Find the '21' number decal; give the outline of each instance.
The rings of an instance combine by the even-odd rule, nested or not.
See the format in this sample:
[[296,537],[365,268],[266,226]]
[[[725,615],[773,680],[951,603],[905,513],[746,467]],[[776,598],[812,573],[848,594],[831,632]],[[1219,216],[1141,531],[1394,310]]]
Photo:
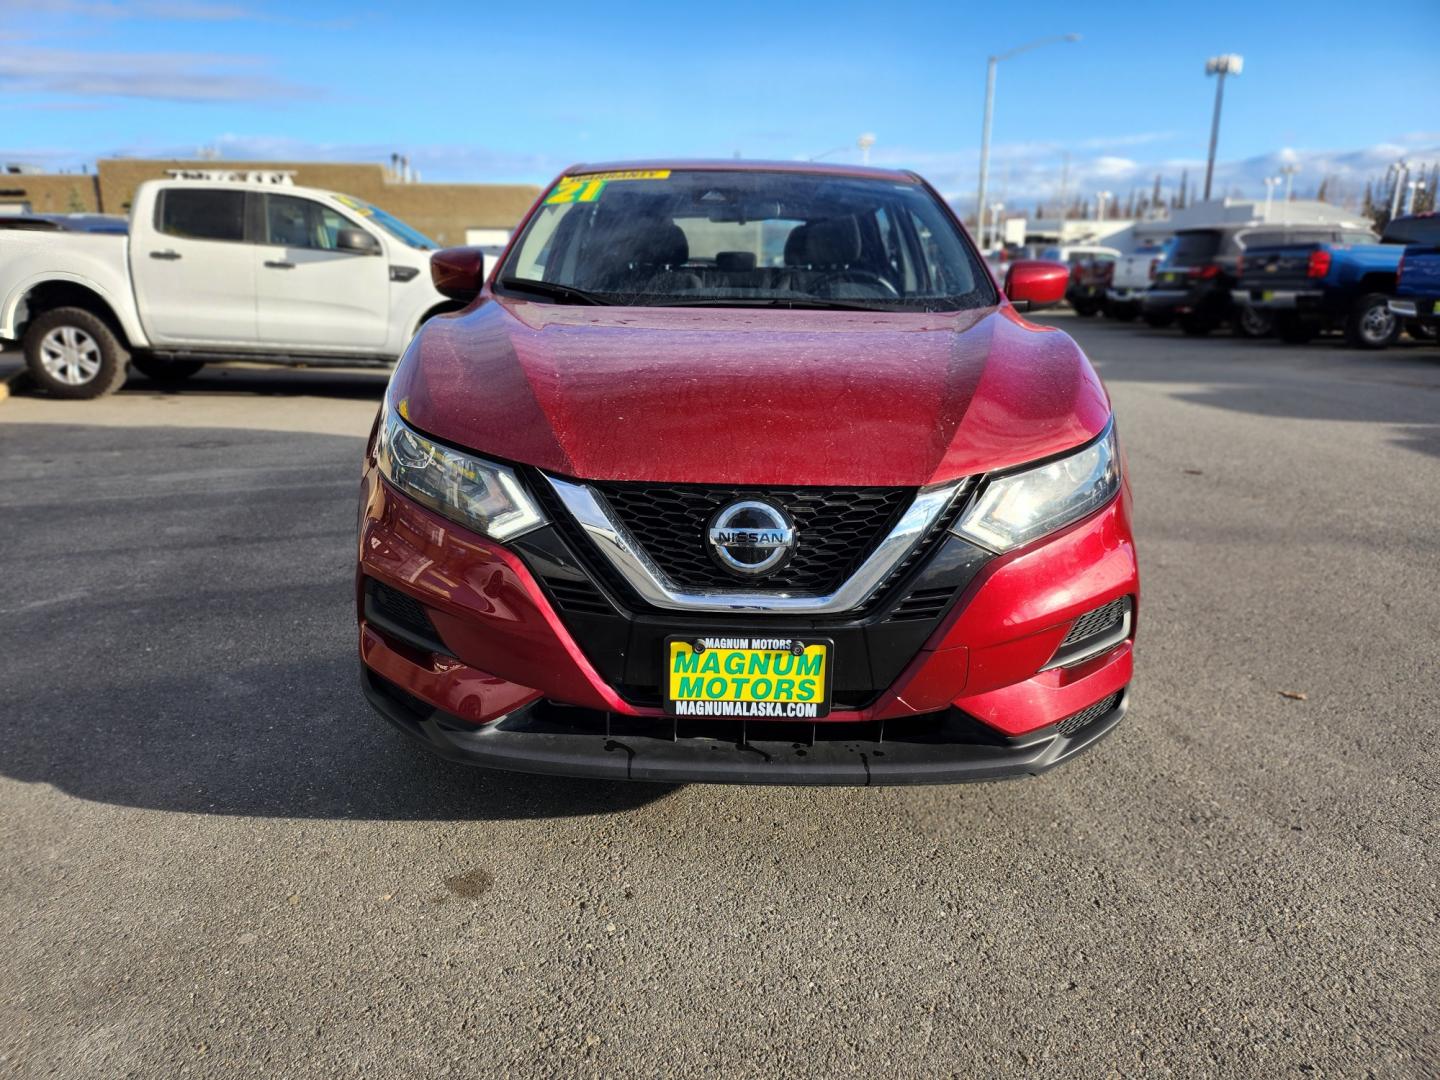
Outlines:
[[605,187],[607,180],[584,177],[565,177],[560,180],[552,192],[545,200],[545,205],[555,205],[582,202],[594,202]]

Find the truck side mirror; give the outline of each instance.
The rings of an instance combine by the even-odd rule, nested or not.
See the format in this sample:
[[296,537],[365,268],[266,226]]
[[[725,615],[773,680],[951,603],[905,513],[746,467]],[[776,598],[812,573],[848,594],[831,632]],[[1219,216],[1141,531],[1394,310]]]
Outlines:
[[1057,304],[1064,298],[1070,276],[1070,268],[1064,263],[1039,260],[1019,260],[1011,264],[1005,279],[1004,293],[1019,311],[1031,311]]
[[482,289],[485,279],[485,256],[482,248],[475,246],[462,246],[435,251],[431,257],[431,277],[436,289],[449,298],[467,303],[475,298]]
[[353,228],[345,228],[338,230],[336,236],[336,250],[358,254],[371,255],[380,255],[380,245],[373,235],[363,229]]

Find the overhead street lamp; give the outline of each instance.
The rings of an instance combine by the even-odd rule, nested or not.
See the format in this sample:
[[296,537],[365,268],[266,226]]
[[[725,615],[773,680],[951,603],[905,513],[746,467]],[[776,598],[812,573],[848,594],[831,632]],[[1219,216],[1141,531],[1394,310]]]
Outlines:
[[857,140],[857,145],[861,152],[863,164],[869,165],[870,161],[870,150],[876,141],[876,136],[872,133],[867,132],[859,136]]
[[1213,172],[1217,148],[1219,127],[1222,107],[1224,82],[1227,75],[1240,75],[1243,67],[1243,58],[1237,54],[1226,54],[1208,59],[1206,63],[1206,75],[1217,75],[1217,87],[1210,139],[1203,199],[1208,201],[1211,195]]
[[1081,35],[1074,33],[1044,37],[1013,48],[1006,52],[988,57],[986,89],[976,215],[977,224],[983,234],[988,178],[989,154],[995,93],[996,71],[999,62],[1044,45],[1057,42],[1078,42]]

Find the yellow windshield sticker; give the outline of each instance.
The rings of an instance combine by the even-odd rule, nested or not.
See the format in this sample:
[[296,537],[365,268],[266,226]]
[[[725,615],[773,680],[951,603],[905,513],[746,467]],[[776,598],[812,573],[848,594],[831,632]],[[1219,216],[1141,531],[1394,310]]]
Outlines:
[[607,184],[612,181],[655,180],[669,179],[671,170],[629,170],[562,177],[550,194],[544,201],[544,205],[556,205],[595,202]]
[[343,205],[365,216],[372,216],[374,212],[374,208],[349,196],[341,194],[337,194],[333,197]]

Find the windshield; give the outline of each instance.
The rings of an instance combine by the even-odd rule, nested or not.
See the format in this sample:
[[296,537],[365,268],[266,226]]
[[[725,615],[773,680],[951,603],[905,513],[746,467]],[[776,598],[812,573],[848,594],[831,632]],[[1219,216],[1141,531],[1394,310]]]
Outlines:
[[631,172],[578,174],[561,178],[528,223],[500,275],[502,288],[559,302],[661,305],[855,307],[877,310],[955,310],[999,302],[992,284],[947,211],[923,185],[911,182],[800,173],[730,170],[648,170]]
[[347,195],[335,195],[336,200],[380,227],[402,243],[421,250],[438,250],[438,244],[411,226],[381,209]]
[[1221,243],[1221,232],[1213,230],[1198,230],[1177,233],[1174,242],[1169,261],[1177,266],[1184,266],[1208,262],[1218,253]]
[[1391,244],[1440,245],[1440,217],[1430,216],[1399,218],[1386,227],[1384,235],[1385,242]]

